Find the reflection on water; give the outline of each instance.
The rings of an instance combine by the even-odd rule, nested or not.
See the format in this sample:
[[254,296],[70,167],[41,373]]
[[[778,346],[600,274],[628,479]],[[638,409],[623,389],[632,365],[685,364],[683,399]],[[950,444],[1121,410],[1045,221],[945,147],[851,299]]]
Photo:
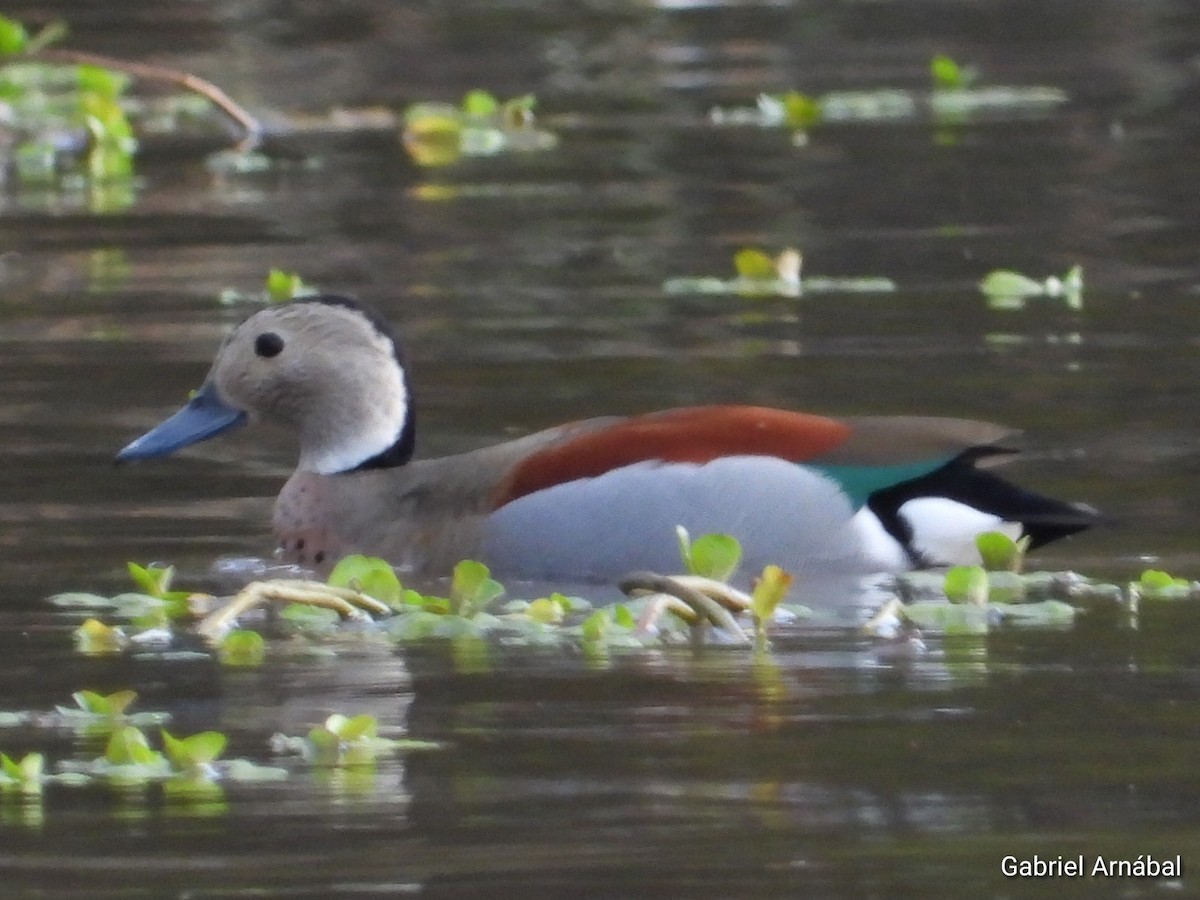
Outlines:
[[[71,21],[79,47],[192,68],[263,113],[458,99],[470,88],[539,96],[538,118],[561,137],[558,150],[417,170],[392,134],[278,139],[293,163],[259,175],[213,174],[198,147],[150,142],[126,207],[100,218],[82,197],[49,197],[6,183],[0,197],[0,560],[4,573],[0,666],[4,710],[52,708],[78,689],[136,688],[145,708],[171,711],[178,734],[216,728],[230,734],[230,754],[268,762],[271,733],[299,734],[331,712],[362,712],[447,747],[354,770],[317,770],[292,759],[284,783],[232,785],[202,803],[148,789],[49,787],[39,800],[0,795],[0,874],[9,893],[45,896],[423,895],[772,896],[1150,895],[1187,887],[1186,865],[1198,859],[1194,616],[1186,610],[1147,610],[1136,632],[1085,620],[1070,631],[927,639],[924,655],[873,644],[847,626],[787,628],[767,657],[675,650],[619,656],[598,667],[569,653],[495,648],[487,660],[433,650],[398,655],[368,642],[332,656],[279,639],[257,671],[156,655],[90,659],[72,653],[68,634],[81,618],[44,604],[59,589],[121,590],[126,559],[176,562],[186,585],[217,584],[214,559],[263,555],[270,502],[294,454],[283,436],[258,430],[201,445],[175,461],[113,470],[111,455],[199,384],[220,334],[247,312],[217,303],[223,289],[256,290],[271,265],[372,301],[400,326],[413,358],[423,454],[443,454],[588,414],[732,400],[830,411],[984,416],[1027,429],[1029,451],[1013,477],[1047,493],[1095,503],[1113,524],[1040,554],[1043,564],[1122,579],[1155,562],[1187,576],[1196,572],[1196,284],[1197,14],[1177,2],[954,5],[927,3],[461,3],[441,10],[356,0],[341,4],[43,5]],[[1070,103],[1047,115],[943,126],[915,120],[827,125],[797,149],[782,130],[709,126],[710,107],[750,104],[759,91],[925,90],[932,52],[979,65],[991,83],[1061,87]],[[732,253],[745,246],[798,247],[822,276],[887,275],[901,286],[895,295],[777,299],[664,295],[661,284],[676,275],[728,276]],[[1002,856],[1183,854],[1185,882],[1002,879]],[[1019,310],[990,309],[974,285],[989,270],[1009,267],[1041,277],[1084,266],[1083,309],[1038,300]],[[72,734],[0,727],[0,751],[64,759],[96,752]],[[808,584],[804,603],[843,613],[833,595]]]

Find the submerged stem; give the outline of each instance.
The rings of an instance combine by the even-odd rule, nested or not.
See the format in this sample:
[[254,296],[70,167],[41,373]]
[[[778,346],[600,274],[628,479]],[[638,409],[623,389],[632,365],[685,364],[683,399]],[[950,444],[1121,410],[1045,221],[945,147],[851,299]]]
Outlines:
[[243,129],[244,134],[237,146],[240,151],[252,150],[261,142],[263,129],[258,119],[230,97],[217,85],[203,78],[187,72],[159,65],[123,60],[89,52],[51,48],[42,48],[12,58],[67,65],[91,65],[124,73],[135,77],[175,84],[206,98]]
[[620,589],[628,595],[663,594],[677,598],[691,608],[701,620],[708,621],[723,629],[744,644],[749,640],[745,632],[733,617],[729,610],[707,593],[687,583],[682,579],[667,576],[652,572],[634,572],[622,578],[619,583]]

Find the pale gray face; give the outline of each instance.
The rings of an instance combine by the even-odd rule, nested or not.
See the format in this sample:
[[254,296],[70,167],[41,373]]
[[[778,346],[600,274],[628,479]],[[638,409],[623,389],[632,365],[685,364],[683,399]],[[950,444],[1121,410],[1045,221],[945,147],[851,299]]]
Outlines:
[[187,405],[120,451],[118,461],[164,456],[237,427],[249,420],[273,423],[297,434],[300,445],[299,469],[325,475],[372,467],[402,465],[411,457],[414,429],[406,378],[396,345],[385,326],[344,297],[322,297],[265,309],[249,317],[224,341],[204,382]]
[[251,419],[276,424],[298,434],[301,447],[300,468],[325,474],[351,469],[394,444],[404,427],[410,398],[393,342],[361,310],[337,303],[304,301],[261,310],[242,323],[223,343],[207,379],[224,402],[247,413]]

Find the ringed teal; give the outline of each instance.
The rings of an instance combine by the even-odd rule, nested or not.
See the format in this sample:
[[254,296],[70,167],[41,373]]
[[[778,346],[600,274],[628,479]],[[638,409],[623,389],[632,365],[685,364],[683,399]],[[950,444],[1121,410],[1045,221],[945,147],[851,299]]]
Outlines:
[[839,418],[753,406],[717,405],[578,420],[501,444],[442,458],[414,460],[415,420],[408,372],[400,345],[385,322],[353,300],[325,295],[262,309],[249,317],[225,339],[202,386],[185,407],[119,452],[118,461],[162,456],[254,420],[278,425],[298,435],[299,463],[274,505],[274,528],[283,559],[324,570],[352,551],[384,557],[402,569],[442,575],[461,558],[477,558],[509,578],[608,581],[638,568],[674,572],[679,565],[675,527],[682,524],[693,535],[716,532],[734,534],[744,547],[746,572],[774,562],[795,573],[842,575],[978,562],[973,538],[986,529],[1030,536],[1032,548],[1086,528],[1098,518],[1092,508],[1047,498],[1014,486],[982,467],[1015,452],[1002,442],[1014,433],[998,425],[963,419],[905,416]]

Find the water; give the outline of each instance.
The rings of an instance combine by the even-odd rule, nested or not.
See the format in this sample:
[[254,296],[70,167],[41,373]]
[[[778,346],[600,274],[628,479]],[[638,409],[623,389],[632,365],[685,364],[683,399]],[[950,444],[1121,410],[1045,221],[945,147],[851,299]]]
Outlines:
[[[1196,575],[1197,375],[1197,12],[1180,2],[642,4],[336,4],[201,3],[9,8],[17,16],[64,15],[73,25],[72,46],[180,66],[210,77],[259,112],[456,99],[471,87],[537,95],[542,123],[561,134],[560,149],[417,170],[391,134],[273,139],[298,162],[261,176],[215,177],[202,164],[216,137],[149,141],[131,206],[89,215],[88,200],[6,185],[0,206],[0,572],[0,665],[5,709],[47,709],[81,688],[137,688],[142,708],[171,710],[176,731],[225,730],[232,754],[266,762],[272,732],[301,733],[330,712],[373,711],[384,724],[448,746],[350,773],[295,768],[283,784],[228,786],[221,802],[181,803],[159,793],[51,787],[40,805],[0,799],[0,870],[7,893],[54,897],[386,895],[693,896],[1147,896],[1191,890],[1191,880],[1003,879],[1002,856],[1200,856],[1194,767],[1197,622],[1189,610],[1154,611],[1136,633],[1093,622],[1066,632],[993,634],[985,642],[929,637],[927,655],[895,655],[848,630],[788,629],[765,662],[731,652],[661,651],[591,666],[567,652],[500,651],[474,674],[436,649],[403,656],[368,645],[328,659],[273,646],[264,668],[239,673],[205,660],[89,659],[72,653],[68,634],[80,619],[44,603],[59,589],[120,590],[126,560],[175,562],[186,584],[215,585],[214,559],[264,555],[269,505],[293,458],[285,436],[253,430],[199,446],[177,460],[113,470],[112,453],[178,404],[200,381],[221,333],[248,312],[216,303],[223,288],[256,289],[272,264],[373,302],[397,324],[412,353],[424,454],[461,450],[576,416],[733,400],[834,412],[978,415],[1026,429],[1027,454],[1010,471],[1021,483],[1103,508],[1111,524],[1039,554],[1042,565],[1124,580],[1149,564]],[[709,107],[749,102],[761,90],[923,89],[928,56],[940,51],[979,65],[988,82],[1060,86],[1073,99],[1052,114],[994,116],[954,129],[923,120],[828,126],[794,149],[782,131],[709,127]],[[726,274],[734,250],[800,246],[812,275],[889,275],[899,294],[772,300],[663,294],[667,277]],[[1086,270],[1084,309],[1035,300],[1019,311],[989,309],[974,283],[994,267],[1059,276],[1074,263]],[[69,733],[0,729],[0,749],[61,759],[97,751]]]

